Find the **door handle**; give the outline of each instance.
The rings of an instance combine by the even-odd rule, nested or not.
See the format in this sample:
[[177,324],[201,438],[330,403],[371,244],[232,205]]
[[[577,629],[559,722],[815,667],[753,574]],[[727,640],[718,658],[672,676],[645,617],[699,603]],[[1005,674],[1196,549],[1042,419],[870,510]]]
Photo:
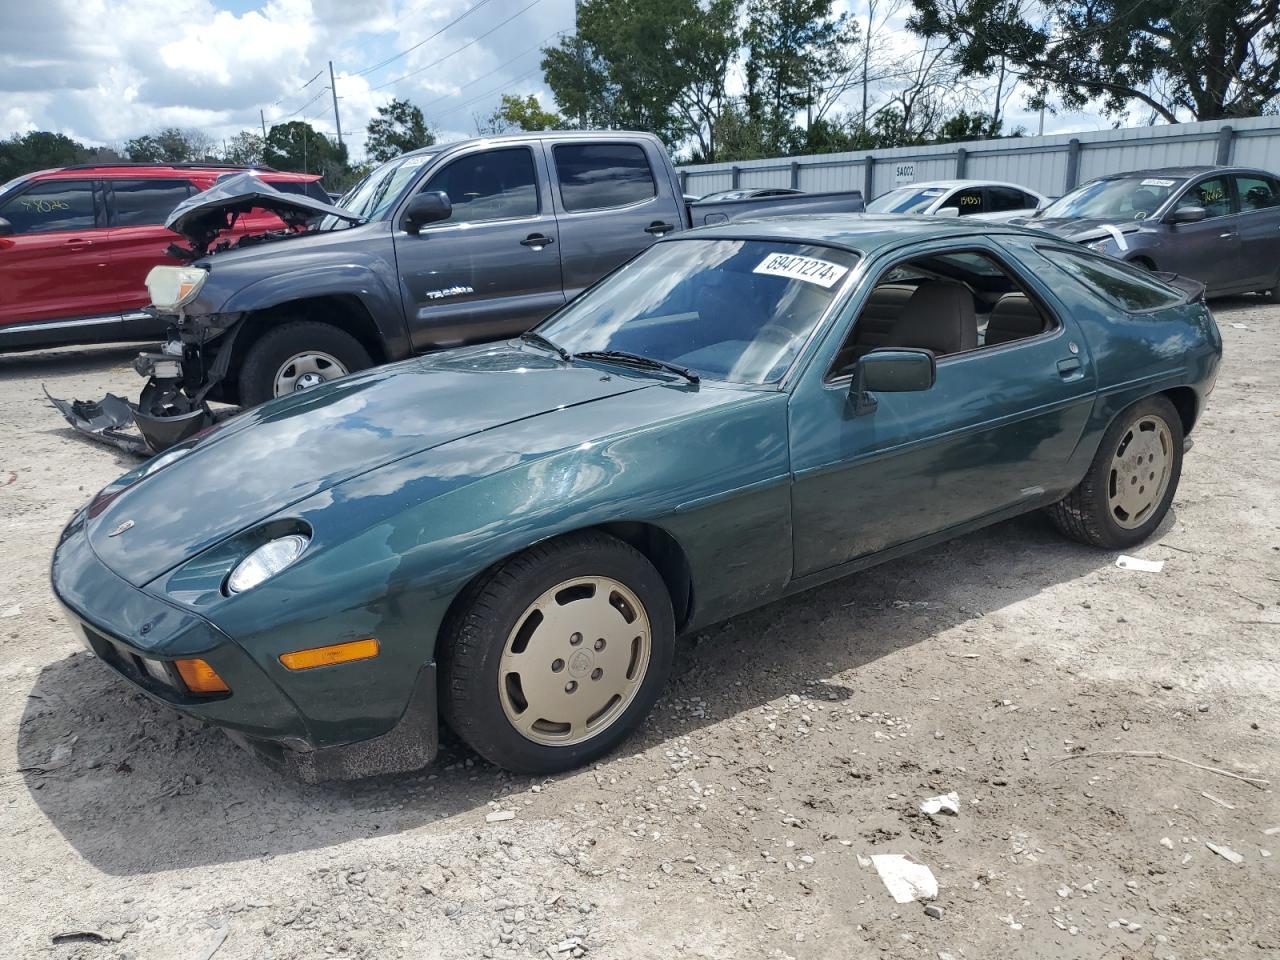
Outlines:
[[1233,230],[1221,233],[1220,233],[1219,237],[1225,239],[1233,238],[1238,236],[1238,232]]
[[1082,375],[1082,365],[1079,357],[1071,357],[1058,361],[1057,366],[1058,371],[1061,377],[1066,380],[1076,379]]
[[92,246],[93,242],[92,240],[81,238],[73,238],[66,241],[65,246],[72,250],[80,250]]
[[660,221],[655,221],[645,228],[645,232],[660,237],[666,233],[674,230],[674,226],[670,224]]
[[536,251],[550,244],[555,242],[553,238],[538,234],[532,234],[520,241],[521,245],[532,248]]

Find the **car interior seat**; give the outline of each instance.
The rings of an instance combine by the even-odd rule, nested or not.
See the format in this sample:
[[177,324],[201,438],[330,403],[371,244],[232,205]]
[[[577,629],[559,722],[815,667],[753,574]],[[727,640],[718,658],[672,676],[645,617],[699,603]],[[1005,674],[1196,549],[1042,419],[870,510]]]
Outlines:
[[885,347],[920,348],[931,350],[935,355],[942,356],[973,349],[977,346],[977,324],[973,294],[965,285],[955,281],[935,280],[920,284],[911,296],[887,333]]
[[1012,341],[1037,335],[1043,332],[1046,327],[1045,319],[1037,305],[1027,296],[1020,292],[1004,294],[992,308],[986,327],[985,342],[988,346]]

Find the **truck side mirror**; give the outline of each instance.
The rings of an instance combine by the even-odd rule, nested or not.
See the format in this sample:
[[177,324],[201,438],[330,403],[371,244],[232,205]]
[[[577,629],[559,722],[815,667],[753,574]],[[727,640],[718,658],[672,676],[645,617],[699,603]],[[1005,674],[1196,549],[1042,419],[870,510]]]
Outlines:
[[14,233],[14,229],[11,223],[6,219],[0,216],[0,237],[12,235]]
[[418,234],[422,225],[447,220],[452,214],[452,205],[447,193],[440,191],[427,191],[416,195],[411,199],[402,216],[400,225],[403,230],[411,234]]
[[855,416],[873,412],[878,405],[873,392],[912,392],[930,389],[936,381],[936,362],[933,352],[923,349],[879,348],[864,355],[856,363],[850,385],[850,396],[853,402]]

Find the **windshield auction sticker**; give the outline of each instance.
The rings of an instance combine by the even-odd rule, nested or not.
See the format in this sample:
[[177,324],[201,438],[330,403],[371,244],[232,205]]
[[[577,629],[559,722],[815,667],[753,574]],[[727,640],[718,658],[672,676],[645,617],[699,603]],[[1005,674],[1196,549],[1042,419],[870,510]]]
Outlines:
[[1172,179],[1156,178],[1146,178],[1141,181],[1140,186],[1172,187],[1178,182]]
[[849,271],[847,267],[820,259],[797,255],[778,253],[772,253],[754,268],[753,273],[777,276],[813,283],[829,289]]

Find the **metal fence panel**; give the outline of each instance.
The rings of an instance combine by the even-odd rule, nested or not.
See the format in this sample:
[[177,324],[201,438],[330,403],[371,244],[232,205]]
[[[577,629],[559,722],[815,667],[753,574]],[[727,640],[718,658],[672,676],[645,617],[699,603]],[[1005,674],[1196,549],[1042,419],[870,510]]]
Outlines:
[[1259,167],[1280,173],[1280,117],[1270,116],[1197,123],[1142,127],[871,151],[680,167],[690,193],[700,195],[738,185],[744,187],[795,185],[808,192],[866,190],[868,157],[872,157],[872,187],[868,200],[904,183],[956,178],[1000,180],[1020,184],[1056,197],[1082,182],[1100,175],[1154,167],[1225,162]]

